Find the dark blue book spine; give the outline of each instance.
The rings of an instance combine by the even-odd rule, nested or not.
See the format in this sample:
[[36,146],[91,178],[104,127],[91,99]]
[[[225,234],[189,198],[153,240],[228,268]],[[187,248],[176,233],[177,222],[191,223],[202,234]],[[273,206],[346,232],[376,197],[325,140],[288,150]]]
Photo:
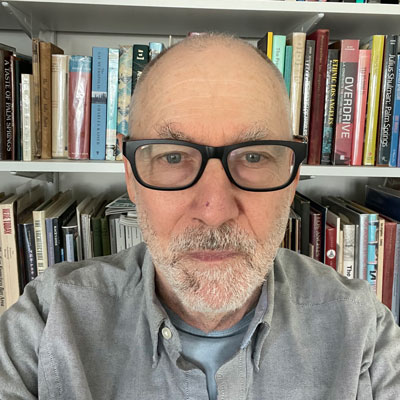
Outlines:
[[106,127],[107,103],[107,90],[108,68],[108,48],[98,47],[93,47],[92,72],[92,92],[91,115],[90,155],[90,159],[103,160],[105,159]]

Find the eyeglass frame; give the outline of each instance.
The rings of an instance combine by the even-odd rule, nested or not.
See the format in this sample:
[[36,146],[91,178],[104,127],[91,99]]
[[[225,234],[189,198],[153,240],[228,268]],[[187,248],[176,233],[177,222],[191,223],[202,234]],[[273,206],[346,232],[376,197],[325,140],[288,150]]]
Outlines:
[[[263,140],[244,142],[218,147],[198,144],[181,140],[163,139],[143,139],[139,140],[125,140],[122,144],[122,154],[126,157],[130,164],[134,175],[137,181],[144,187],[155,190],[168,191],[175,191],[188,189],[196,184],[202,176],[208,162],[212,157],[220,160],[227,176],[231,183],[242,190],[254,192],[268,192],[280,190],[288,186],[294,181],[301,163],[304,161],[307,151],[307,141],[303,139],[302,141],[270,140]],[[229,154],[234,150],[240,148],[254,146],[256,145],[277,145],[290,148],[294,154],[294,163],[290,178],[286,183],[276,187],[264,189],[252,188],[243,187],[234,180],[229,170],[227,158]],[[190,147],[199,151],[202,157],[201,165],[197,174],[193,181],[189,184],[181,187],[175,188],[161,187],[150,185],[142,180],[136,168],[135,155],[138,148],[142,146],[152,144],[173,144]]]

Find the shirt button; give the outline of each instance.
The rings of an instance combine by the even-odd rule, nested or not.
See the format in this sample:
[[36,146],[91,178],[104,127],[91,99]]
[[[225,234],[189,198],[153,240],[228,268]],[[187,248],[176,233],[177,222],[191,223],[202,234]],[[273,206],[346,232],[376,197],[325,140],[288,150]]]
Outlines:
[[172,335],[172,333],[170,329],[166,327],[164,327],[161,332],[163,337],[167,340],[171,339]]

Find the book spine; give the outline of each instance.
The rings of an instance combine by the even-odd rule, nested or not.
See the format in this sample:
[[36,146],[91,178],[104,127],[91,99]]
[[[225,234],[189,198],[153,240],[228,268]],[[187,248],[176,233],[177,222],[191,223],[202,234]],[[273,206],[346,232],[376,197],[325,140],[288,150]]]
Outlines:
[[385,47],[385,52],[383,72],[381,87],[381,112],[379,121],[377,153],[376,165],[388,166],[389,162],[390,156],[393,110],[393,108],[395,93],[395,79],[397,66],[396,65],[397,59],[398,35],[389,35],[386,40]]
[[288,94],[290,97],[291,87],[291,75],[292,63],[293,51],[293,47],[289,45],[286,46],[285,55],[285,60],[284,75],[284,79]]
[[51,100],[51,92],[52,88],[51,77],[51,44],[46,42],[40,42],[40,87],[41,95],[40,93],[41,115],[41,130],[42,138],[41,159],[50,159],[52,147],[51,139],[52,117],[51,113],[52,107]]
[[322,139],[322,134],[324,110],[325,90],[326,80],[329,34],[329,30],[318,30],[313,34],[309,35],[307,39],[315,40],[316,44],[314,68],[312,97],[309,141],[308,154],[308,164],[315,165],[319,165],[320,163]]
[[354,127],[352,143],[351,159],[350,164],[360,166],[362,165],[363,145],[364,141],[365,121],[367,103],[369,78],[370,72],[371,50],[367,49],[363,49],[359,51],[359,60],[357,76],[357,87],[355,103],[354,118]]
[[336,228],[327,224],[326,227],[326,241],[325,260],[325,264],[329,266],[330,266],[336,270],[336,256],[337,258],[336,249]]
[[106,149],[106,160],[115,160],[117,140],[117,123],[118,89],[118,77],[119,55],[119,49],[110,48],[108,56],[108,87],[107,104]]
[[160,42],[150,42],[149,45],[149,59],[152,60],[156,58],[165,48],[164,44]]
[[384,253],[383,255],[384,249],[384,242],[385,238],[384,234],[385,232],[384,230],[385,222],[383,218],[379,216],[378,233],[378,254],[377,263],[376,282],[376,286],[377,290],[376,291],[378,300],[382,303],[383,289],[383,267]]
[[395,254],[396,234],[396,222],[390,222],[386,220],[384,227],[384,247],[383,272],[382,299],[382,303],[386,305],[390,310],[392,306],[393,283],[394,263]]
[[52,55],[52,158],[68,158],[68,87],[69,65],[69,55]]
[[267,35],[267,49],[266,54],[267,52],[267,57],[271,60],[272,60],[272,56],[273,42],[273,36],[274,38],[273,32],[268,32]]
[[101,227],[102,243],[103,255],[110,255],[111,253],[110,240],[110,236],[108,218],[106,217],[102,217],[101,220]]
[[350,225],[344,224],[343,227],[343,275],[352,280],[355,276],[355,225]]
[[393,111],[392,133],[391,150],[390,155],[389,166],[393,167],[400,166],[399,147],[399,139],[400,117],[400,55],[397,55],[397,63],[396,74],[395,91]]
[[359,53],[359,40],[341,40],[341,47],[338,90],[336,123],[333,155],[332,160],[334,165],[350,165],[354,116],[354,107],[357,84],[357,76]]
[[78,250],[77,246],[78,236],[78,231],[77,226],[73,227],[64,227],[62,228],[63,234],[63,238],[65,257],[65,261],[69,262],[73,262],[78,261]]
[[34,135],[36,142],[36,147],[35,145],[36,152],[35,156],[40,158],[41,154],[41,118],[40,83],[40,40],[36,38],[32,38],[32,64],[33,86],[34,110],[34,121],[35,131]]
[[303,89],[300,124],[300,135],[307,138],[309,134],[310,118],[311,98],[312,92],[313,72],[314,68],[315,46],[315,40],[307,40],[306,43],[304,66]]
[[290,103],[292,122],[292,135],[299,135],[300,120],[303,77],[304,60],[306,33],[296,32],[289,38],[289,42],[293,47],[291,80]]
[[103,255],[102,244],[101,227],[101,223],[100,218],[96,217],[97,218],[93,218],[92,222],[93,236],[93,255],[94,257],[101,256]]
[[52,219],[50,218],[46,218],[45,223],[46,232],[47,246],[47,251],[48,265],[49,267],[55,264],[54,242],[53,227]]
[[399,324],[400,322],[399,314],[400,304],[400,295],[399,297],[400,289],[400,224],[397,224],[396,233],[395,256],[394,268],[393,277],[392,300],[392,305],[391,310],[393,314],[396,323]]
[[[132,92],[132,73],[133,51],[133,46],[120,46],[119,51],[120,56],[119,61],[118,95],[118,107],[117,130],[117,135],[124,137],[129,135],[128,125],[129,119],[129,109]],[[118,145],[116,148],[116,160],[122,160],[122,155],[119,150]]]
[[0,204],[0,231],[2,247],[2,257],[4,277],[4,292],[6,308],[8,309],[12,305],[18,300],[20,293],[20,288],[18,266],[18,257],[16,240],[15,211],[14,205],[4,204]]
[[[4,269],[3,263],[2,250],[1,236],[1,232],[0,235],[0,317],[2,314],[6,309],[5,286]],[[1,219],[1,215],[0,218],[0,223],[2,223]]]
[[12,141],[12,160],[18,160],[17,155],[17,148],[19,144],[17,141],[17,112],[20,108],[19,104],[16,103],[17,99],[17,86],[16,71],[17,57],[11,54],[10,61],[10,72],[11,94],[11,99],[12,103],[11,108],[11,127],[12,133],[11,131],[12,137],[11,135]]
[[37,277],[37,268],[35,247],[34,230],[33,223],[27,224],[22,224],[22,233],[24,253],[25,266],[25,270],[26,284],[33,280]]
[[5,122],[4,113],[5,111],[5,96],[3,95],[4,91],[4,57],[6,51],[0,48],[0,160],[6,160],[6,145]]
[[283,76],[284,73],[285,51],[286,43],[286,36],[284,35],[274,35],[273,39],[272,60],[276,67],[277,67]]
[[35,127],[34,115],[33,92],[33,79],[32,75],[26,74],[21,74],[22,110],[22,157],[24,161],[31,161],[34,159],[36,152]]
[[136,85],[136,84],[139,79],[142,72],[149,61],[149,47],[146,45],[133,45],[133,58],[132,65],[133,69],[132,82],[132,94]]
[[359,241],[358,249],[358,278],[361,279],[367,280],[367,275],[368,249],[369,227],[369,216],[365,214],[361,215],[360,216],[359,233],[358,237]]
[[322,261],[323,256],[321,249],[321,214],[311,211],[310,212],[310,235],[311,243],[314,247],[314,254],[313,258],[318,261]]
[[15,135],[14,131],[15,127],[13,121],[13,98],[12,94],[11,73],[11,53],[6,52],[4,58],[4,112],[3,116],[5,123],[5,148],[6,150],[4,159],[9,160],[15,159],[14,148],[14,141]]
[[329,49],[328,53],[325,98],[324,118],[322,138],[321,157],[321,164],[327,165],[331,163],[331,158],[333,134],[335,125],[337,89],[339,62],[339,50],[335,49]]
[[69,96],[68,119],[68,155],[69,159],[89,159],[90,135],[90,113],[91,91],[91,68],[92,60],[90,56],[71,56],[69,66],[70,77],[69,82]]
[[379,105],[381,82],[382,71],[383,53],[385,38],[383,35],[374,35],[372,41],[371,58],[370,75],[368,95],[367,108],[366,123],[364,144],[363,161],[363,165],[375,165],[375,155],[376,145],[377,129],[379,113]]
[[48,267],[47,248],[47,242],[46,233],[44,212],[40,211],[33,211],[33,219],[35,239],[35,244],[36,256],[38,275],[44,272],[44,270]]
[[367,280],[370,284],[375,293],[377,292],[376,281],[377,268],[378,256],[378,245],[379,223],[378,216],[374,214],[370,214],[368,220],[368,244],[367,267]]
[[91,113],[91,124],[90,147],[90,159],[103,160],[105,159],[106,125],[107,99],[107,87],[108,65],[108,48],[100,47],[93,47],[93,59],[92,82]]

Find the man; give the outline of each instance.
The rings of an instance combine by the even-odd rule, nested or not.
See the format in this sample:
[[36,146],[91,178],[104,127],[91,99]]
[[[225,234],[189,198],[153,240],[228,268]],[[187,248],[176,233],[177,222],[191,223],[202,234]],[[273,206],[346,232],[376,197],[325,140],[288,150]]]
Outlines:
[[141,227],[146,243],[112,256],[51,268],[27,287],[23,296],[0,320],[0,398],[9,399],[217,399],[398,399],[400,395],[400,330],[394,323],[390,311],[378,302],[366,282],[345,279],[318,262],[286,250],[279,249],[299,175],[298,168],[305,155],[305,145],[294,141],[291,136],[288,101],[283,82],[276,69],[253,48],[240,40],[220,35],[208,35],[185,40],[162,55],[143,73],[134,94],[130,118],[131,137],[123,144],[127,188],[131,198],[137,205]]

